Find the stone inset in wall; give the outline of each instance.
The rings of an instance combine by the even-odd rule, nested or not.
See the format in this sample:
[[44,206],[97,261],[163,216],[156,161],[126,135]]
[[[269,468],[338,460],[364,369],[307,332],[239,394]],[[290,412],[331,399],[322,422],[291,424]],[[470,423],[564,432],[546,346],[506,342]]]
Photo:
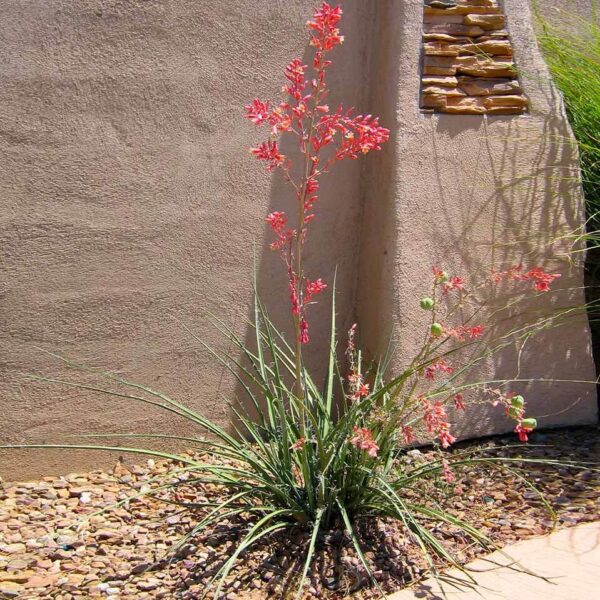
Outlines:
[[519,114],[526,112],[529,102],[523,91],[518,78],[509,34],[506,28],[506,17],[497,0],[425,0],[423,31],[423,56],[421,86],[421,108],[426,111],[454,114],[489,114],[496,115]]

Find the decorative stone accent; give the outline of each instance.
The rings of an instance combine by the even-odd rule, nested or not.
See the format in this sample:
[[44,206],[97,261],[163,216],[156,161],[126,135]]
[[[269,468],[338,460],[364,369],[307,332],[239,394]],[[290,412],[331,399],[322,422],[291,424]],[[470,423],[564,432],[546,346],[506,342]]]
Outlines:
[[439,112],[453,114],[522,114],[528,109],[529,103],[519,82],[513,56],[512,46],[506,26],[506,19],[498,0],[424,0],[423,55],[421,98],[421,108],[428,112]]

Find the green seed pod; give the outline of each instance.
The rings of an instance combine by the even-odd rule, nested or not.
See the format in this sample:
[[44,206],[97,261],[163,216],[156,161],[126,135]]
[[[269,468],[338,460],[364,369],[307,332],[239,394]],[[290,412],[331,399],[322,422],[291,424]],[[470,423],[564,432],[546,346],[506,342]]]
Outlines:
[[447,272],[443,271],[439,276],[438,278],[438,282],[443,283],[447,282],[449,280],[449,276]]
[[514,418],[518,418],[520,413],[520,409],[516,407],[510,407],[508,411],[509,415]]
[[424,310],[431,311],[434,307],[435,303],[433,299],[428,297],[427,297],[420,299],[420,307]]
[[441,324],[436,322],[431,325],[431,333],[434,337],[438,337],[442,335],[443,333],[443,328]]
[[537,420],[534,418],[525,418],[527,419],[523,419],[521,423],[522,427],[526,428],[527,429],[535,429],[537,426]]
[[525,402],[523,396],[519,395],[515,395],[517,396],[512,397],[510,401],[512,406],[516,408],[517,409],[522,409],[524,405]]

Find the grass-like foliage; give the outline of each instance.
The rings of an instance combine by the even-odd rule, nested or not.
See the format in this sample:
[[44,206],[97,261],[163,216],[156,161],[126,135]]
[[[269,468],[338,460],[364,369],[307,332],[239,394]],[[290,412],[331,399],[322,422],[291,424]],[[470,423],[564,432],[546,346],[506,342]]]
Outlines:
[[[483,457],[472,451],[442,452],[453,442],[446,407],[450,402],[463,411],[468,394],[477,402],[487,395],[492,402],[499,403],[516,422],[521,437],[528,433],[523,397],[499,391],[507,382],[459,383],[463,369],[438,368],[442,355],[447,362],[456,354],[477,348],[470,356],[470,365],[507,345],[504,340],[495,345],[478,340],[456,340],[448,331],[437,333],[438,319],[446,321],[456,306],[443,312],[444,280],[436,270],[431,298],[422,299],[422,310],[431,311],[431,323],[422,348],[410,365],[396,377],[386,378],[386,361],[364,371],[361,353],[355,348],[354,327],[349,333],[348,347],[341,361],[336,342],[335,301],[332,306],[329,357],[324,381],[319,385],[302,364],[303,399],[298,398],[294,350],[275,327],[257,296],[253,324],[255,342],[250,349],[226,323],[214,316],[213,323],[232,343],[230,353],[210,348],[189,329],[190,334],[237,378],[245,394],[232,409],[237,417],[233,431],[222,428],[170,396],[114,374],[58,357],[67,367],[91,376],[91,382],[35,377],[39,381],[61,384],[160,408],[192,423],[199,434],[186,437],[115,433],[115,438],[174,440],[196,450],[196,454],[175,454],[143,447],[85,444],[29,445],[25,447],[107,450],[160,457],[178,462],[178,475],[189,474],[173,482],[172,471],[157,479],[149,490],[134,493],[131,498],[177,490],[178,485],[216,485],[226,492],[222,501],[208,499],[181,505],[204,513],[197,523],[180,542],[178,548],[225,519],[241,517],[247,525],[231,553],[214,575],[212,588],[217,599],[237,561],[256,544],[283,530],[303,530],[307,540],[301,568],[293,575],[297,598],[302,596],[305,581],[325,533],[343,527],[373,584],[377,584],[366,559],[357,524],[363,518],[390,517],[398,521],[424,556],[430,573],[444,583],[439,565],[453,566],[463,571],[464,579],[452,581],[452,585],[474,586],[474,580],[439,537],[438,525],[451,526],[473,545],[487,551],[496,549],[494,542],[470,524],[424,498],[415,500],[415,494],[429,478],[452,491],[455,472],[482,463],[493,469],[511,469],[539,460]],[[440,450],[436,459],[414,464],[401,459],[413,437],[433,439]],[[506,335],[513,342],[531,334],[529,328],[517,327]],[[463,307],[466,292],[460,290]]]
[[[568,116],[579,147],[583,183],[588,213],[593,219],[593,229],[600,230],[600,28],[595,14],[588,20],[565,11],[561,11],[548,20],[538,10],[538,38],[551,73],[563,96]],[[596,8],[594,1],[594,13]]]

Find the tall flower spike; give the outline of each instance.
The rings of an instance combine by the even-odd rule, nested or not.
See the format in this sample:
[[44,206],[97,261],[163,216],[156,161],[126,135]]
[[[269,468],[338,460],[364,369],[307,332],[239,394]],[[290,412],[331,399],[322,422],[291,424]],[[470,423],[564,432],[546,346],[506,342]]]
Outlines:
[[[283,102],[274,102],[255,99],[246,106],[246,117],[257,125],[270,124],[272,137],[251,149],[252,154],[265,162],[269,172],[281,167],[286,181],[293,187],[298,205],[298,222],[294,228],[288,228],[283,213],[275,211],[266,218],[276,237],[270,248],[279,250],[288,275],[290,298],[296,341],[295,354],[301,354],[301,345],[309,341],[306,307],[327,287],[321,278],[309,279],[305,273],[302,249],[307,240],[309,228],[316,215],[314,208],[318,198],[319,178],[337,161],[346,158],[355,159],[369,151],[379,149],[389,136],[389,131],[379,125],[378,119],[370,115],[353,115],[341,106],[332,113],[326,101],[328,95],[326,71],[331,62],[325,56],[344,41],[338,27],[342,14],[341,7],[322,2],[307,23],[311,45],[314,49],[312,62],[312,73],[308,73],[309,67],[299,58],[292,59],[284,69],[285,84],[282,89],[287,96]],[[293,134],[298,143],[302,162],[301,176],[297,181],[292,177],[291,161],[281,152],[275,136],[286,132]],[[301,381],[299,375],[301,359],[296,357],[297,380]],[[366,383],[360,390],[362,396],[367,392]],[[326,148],[328,154],[324,158],[320,152]]]

